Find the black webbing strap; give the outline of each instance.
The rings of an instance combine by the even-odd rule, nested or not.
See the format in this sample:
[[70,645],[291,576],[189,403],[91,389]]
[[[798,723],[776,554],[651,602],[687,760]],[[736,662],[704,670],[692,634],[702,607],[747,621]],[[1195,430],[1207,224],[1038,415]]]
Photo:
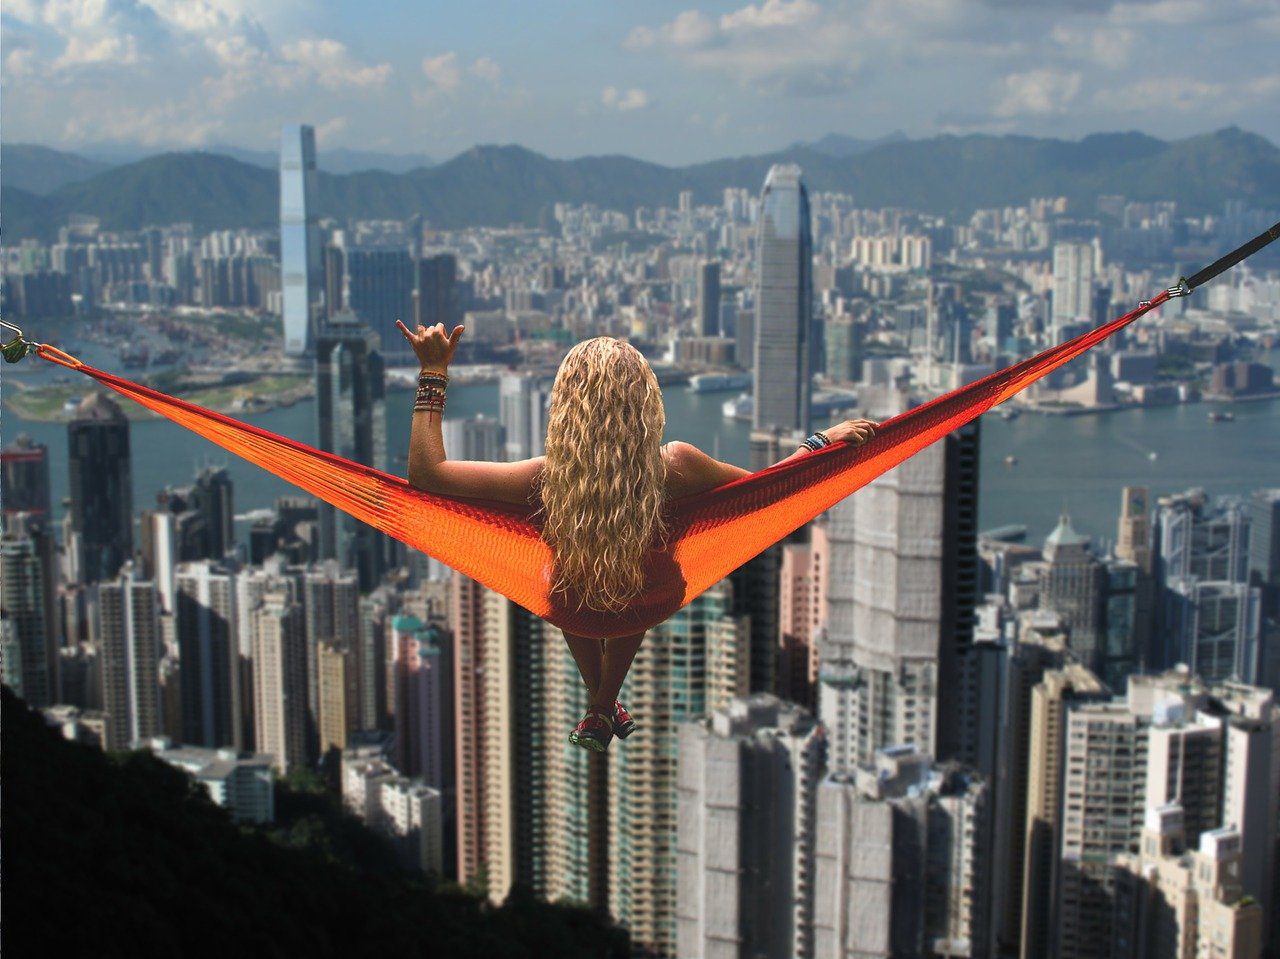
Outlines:
[[1185,281],[1189,292],[1217,276],[1280,237],[1280,223],[1276,223],[1266,231],[1203,269]]

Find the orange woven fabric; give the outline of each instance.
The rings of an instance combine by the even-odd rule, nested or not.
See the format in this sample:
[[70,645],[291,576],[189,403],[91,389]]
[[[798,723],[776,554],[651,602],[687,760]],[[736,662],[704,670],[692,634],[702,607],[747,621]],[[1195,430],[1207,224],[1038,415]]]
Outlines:
[[446,496],[415,490],[403,479],[319,450],[92,368],[45,344],[37,350],[43,358],[76,370],[485,585],[560,628],[579,635],[608,638],[636,633],[659,623],[747,561],[883,473],[1078,356],[1168,299],[1167,291],[1112,322],[886,421],[865,445],[836,444],[761,471],[705,493],[668,503],[670,537],[663,548],[654,548],[647,562],[647,590],[625,611],[611,614],[573,608],[577,603],[551,594],[554,559],[531,508],[487,500]]

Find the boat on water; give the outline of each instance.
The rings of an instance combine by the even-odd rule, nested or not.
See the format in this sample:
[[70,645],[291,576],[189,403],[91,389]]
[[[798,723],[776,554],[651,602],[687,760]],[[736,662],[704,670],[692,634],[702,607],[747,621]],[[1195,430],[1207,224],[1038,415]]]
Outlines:
[[1229,422],[1234,421],[1234,412],[1230,411],[1214,410],[1208,413],[1208,420],[1211,422]]
[[1017,464],[1018,460],[1016,456],[1012,455],[1007,455],[1003,461],[1006,466],[1013,466]]
[[690,376],[689,385],[691,391],[697,393],[705,393],[741,390],[752,386],[753,378],[750,373],[703,373]]
[[748,420],[752,419],[752,394],[744,392],[732,400],[726,400],[722,405],[722,412],[725,419]]
[[1021,411],[1016,408],[1005,405],[997,411],[1000,418],[1007,421],[1015,420],[1020,415]]

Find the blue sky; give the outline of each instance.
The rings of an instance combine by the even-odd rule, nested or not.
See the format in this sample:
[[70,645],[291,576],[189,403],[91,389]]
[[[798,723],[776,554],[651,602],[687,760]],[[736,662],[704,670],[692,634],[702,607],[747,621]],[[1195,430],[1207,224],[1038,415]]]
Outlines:
[[948,132],[1019,133],[1077,138],[1091,132],[1138,129],[1169,140],[1235,124],[1280,141],[1280,4],[1272,0],[770,0],[713,3],[619,0],[548,0],[513,2],[254,0],[5,0],[0,22],[5,139],[67,148],[109,142],[177,149],[223,144],[274,150],[281,122],[310,122],[317,127],[320,148],[341,146],[447,158],[477,143],[518,143],[556,157],[619,152],[673,165],[764,151],[832,132],[870,139],[900,130],[915,138]]

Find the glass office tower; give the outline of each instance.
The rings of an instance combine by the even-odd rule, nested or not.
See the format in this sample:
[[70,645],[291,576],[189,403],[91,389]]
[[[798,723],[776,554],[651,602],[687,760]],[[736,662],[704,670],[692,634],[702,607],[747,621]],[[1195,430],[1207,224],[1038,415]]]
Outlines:
[[286,355],[306,355],[312,350],[314,314],[320,300],[323,277],[322,256],[315,207],[317,190],[314,128],[307,125],[285,125],[282,129],[280,161],[280,209],[281,273],[285,351]]
[[809,203],[799,167],[793,164],[772,165],[767,175],[761,199],[757,246],[758,257],[754,365],[755,376],[753,428],[810,431],[812,287],[812,244]]

